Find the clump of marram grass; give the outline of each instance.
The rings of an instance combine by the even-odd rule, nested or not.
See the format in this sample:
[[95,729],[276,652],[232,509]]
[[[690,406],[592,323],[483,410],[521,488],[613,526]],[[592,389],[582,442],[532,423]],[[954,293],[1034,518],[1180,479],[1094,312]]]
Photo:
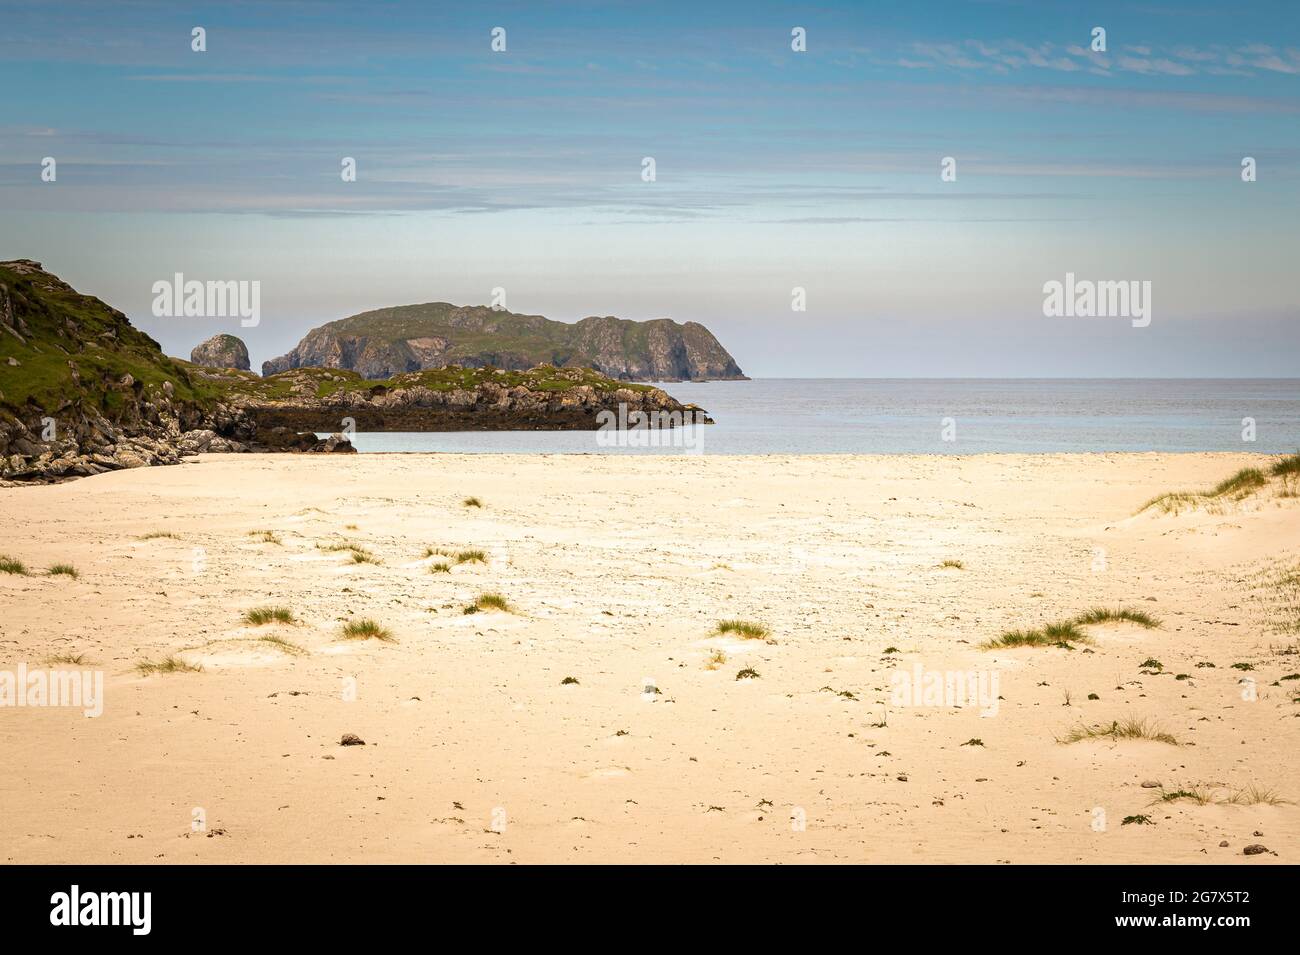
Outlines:
[[[449,559],[455,565],[470,563],[488,563],[487,553],[481,549],[471,549],[453,550],[442,548],[426,547],[423,558],[440,557]],[[444,561],[435,564],[432,569],[436,572],[442,572],[450,569],[448,562]]]
[[279,636],[273,635],[268,635],[257,638],[257,642],[266,643],[272,645],[286,653],[296,656],[302,656],[307,654],[307,651],[302,647]]
[[743,668],[736,674],[735,681],[761,678],[760,675],[754,668]]
[[345,540],[316,542],[316,549],[327,552],[337,552],[347,550],[351,550],[362,546]]
[[1068,648],[1071,642],[1088,643],[1093,642],[1072,620],[1048,625],[1038,629],[1005,631],[998,638],[987,641],[982,645],[984,649],[997,649],[1030,646],[1034,647],[1055,646]]
[[269,530],[257,530],[248,532],[248,536],[255,538],[261,542],[281,545],[282,541],[275,531]]
[[330,541],[316,544],[316,549],[328,552],[349,552],[352,563],[357,564],[367,563],[374,564],[381,563],[369,550],[362,545],[346,541]]
[[135,668],[141,675],[164,674],[183,672],[202,672],[202,666],[193,664],[174,656],[170,656],[159,662],[145,661],[138,662]]
[[167,531],[152,531],[140,536],[138,539],[142,541],[157,539],[180,539],[179,535],[173,532]]
[[1290,805],[1292,801],[1282,798],[1273,788],[1265,788],[1252,783],[1241,789],[1236,790],[1229,795],[1226,802],[1233,805],[1256,805],[1261,804],[1273,806]]
[[1208,492],[1209,497],[1221,497],[1227,495],[1238,495],[1246,493],[1267,485],[1268,479],[1264,472],[1257,468],[1244,468],[1221,482]]
[[17,559],[2,555],[0,555],[0,572],[17,575],[27,575],[27,570],[24,564]]
[[1197,805],[1288,805],[1290,800],[1282,799],[1275,789],[1262,787],[1255,783],[1251,783],[1234,791],[1220,785],[1198,784],[1190,784],[1171,791],[1164,791],[1156,798],[1155,803],[1171,803],[1183,801],[1193,802]]
[[396,642],[391,632],[372,619],[362,619],[347,622],[342,629],[342,636],[346,639],[360,640],[369,639],[374,639],[386,642]]
[[64,576],[68,576],[74,579],[78,579],[81,576],[73,565],[66,563],[57,563],[48,567],[47,575],[54,576],[60,575]]
[[1159,628],[1163,625],[1159,619],[1139,609],[1121,607],[1113,609],[1102,607],[1095,607],[1076,617],[1074,622],[1080,625],[1098,624],[1112,622],[1131,622],[1149,629]]
[[1165,743],[1171,745],[1179,745],[1177,739],[1170,734],[1162,731],[1150,720],[1131,717],[1121,720],[1115,720],[1108,724],[1085,725],[1081,724],[1073,728],[1063,737],[1058,738],[1058,742],[1067,744],[1089,739],[1108,739],[1116,741],[1127,739],[1144,740]]
[[1207,490],[1186,492],[1169,492],[1152,498],[1139,508],[1137,513],[1141,513],[1153,507],[1158,508],[1163,513],[1176,513],[1184,507],[1193,507],[1198,503],[1216,501],[1221,499],[1240,500],[1268,484],[1268,476],[1260,468],[1244,468]]
[[463,499],[462,505],[466,507],[479,508],[484,507],[482,502],[477,496],[471,496]]
[[726,654],[722,650],[715,649],[711,654],[705,664],[705,668],[709,670],[718,670],[727,660]]
[[1121,607],[1115,609],[1096,607],[1072,619],[1047,625],[1039,629],[1006,631],[997,638],[986,642],[981,646],[985,649],[996,649],[1026,646],[1053,646],[1069,648],[1071,643],[1092,643],[1092,639],[1080,627],[1109,622],[1128,621],[1150,629],[1161,627],[1161,621],[1144,611]]
[[77,653],[75,654],[65,653],[63,654],[54,654],[45,658],[44,663],[48,666],[60,665],[79,666],[89,666],[91,662],[84,653]]
[[444,561],[434,562],[430,567],[430,573],[450,573],[451,569],[451,565]]
[[464,608],[464,613],[468,614],[493,610],[510,613],[512,609],[506,598],[498,593],[491,592],[481,594],[471,603]]
[[771,631],[765,625],[747,621],[733,619],[720,621],[715,630],[716,635],[735,634],[746,639],[766,639]]
[[1273,464],[1270,469],[1270,473],[1274,476],[1286,476],[1300,474],[1300,452],[1295,454],[1284,456]]
[[953,559],[946,559],[938,566],[942,569],[964,569],[964,565],[961,560]]
[[358,564],[363,563],[380,564],[379,560],[363,545],[345,540],[337,541],[317,542],[316,549],[328,552],[339,552],[346,551],[350,553],[352,562]]
[[290,609],[282,606],[265,606],[252,609],[244,614],[243,621],[248,624],[258,626],[274,622],[288,624],[293,624],[297,622]]

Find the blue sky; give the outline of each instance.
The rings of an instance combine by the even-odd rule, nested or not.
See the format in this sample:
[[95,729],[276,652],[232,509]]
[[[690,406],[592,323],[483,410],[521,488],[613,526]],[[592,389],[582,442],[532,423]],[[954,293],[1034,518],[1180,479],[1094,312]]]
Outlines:
[[[1300,191],[1300,9],[1293,3],[1074,3],[1038,2],[746,4],[134,3],[1,4],[0,77],[9,93],[0,127],[0,257],[29,256],[123,310],[175,355],[218,330],[241,334],[257,362],[289,349],[308,328],[369,307],[435,300],[484,303],[501,286],[511,309],[571,321],[591,314],[704,321],[753,376],[1292,376],[1300,347],[1300,298],[1295,277]],[[262,282],[262,325],[241,330],[236,320],[153,317],[151,285],[180,271],[193,278]],[[1137,330],[1125,319],[1043,317],[1043,284],[1069,272],[1091,279],[1152,281],[1152,325]],[[40,182],[40,160],[57,158],[57,182]],[[1258,181],[1241,182],[1241,157],[1257,160]],[[939,181],[942,157],[956,158],[957,181]],[[357,182],[340,180],[343,156],[357,159]],[[192,27],[207,29],[207,52],[191,51]],[[807,52],[791,51],[791,28],[807,30]],[[807,289],[807,312],[791,311],[793,287]],[[1107,52],[1089,50],[1095,26],[1106,28]],[[507,51],[492,52],[490,30],[505,27]],[[644,156],[655,157],[657,181],[641,181]]]

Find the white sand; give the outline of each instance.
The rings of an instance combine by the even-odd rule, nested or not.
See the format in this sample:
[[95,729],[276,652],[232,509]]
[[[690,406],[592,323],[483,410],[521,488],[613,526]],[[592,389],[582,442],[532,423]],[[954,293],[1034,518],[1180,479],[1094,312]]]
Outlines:
[[[1280,633],[1269,575],[1300,561],[1300,501],[1272,496],[1210,512],[1131,516],[1154,493],[1213,484],[1257,456],[1112,454],[954,457],[244,456],[212,456],[178,467],[119,472],[64,485],[0,490],[0,551],[36,570],[69,561],[81,578],[0,575],[0,670],[38,666],[52,653],[83,653],[105,675],[104,715],[90,720],[71,708],[0,708],[0,859],[12,862],[708,862],[1293,862],[1300,851],[1300,681],[1273,682],[1300,669],[1295,633]],[[1002,698],[989,718],[973,707],[898,707],[891,702],[891,672],[916,667],[997,675]],[[1092,648],[980,650],[996,634],[1123,603],[1163,617],[1160,631],[1126,624],[1092,628]],[[1144,779],[1176,788],[1215,784],[1221,797],[1254,783],[1292,801],[1286,805],[1158,804]],[[1056,742],[1072,725],[1148,717],[1183,745],[1138,741]],[[490,561],[432,575],[424,547],[484,548]],[[370,616],[393,630],[397,644],[338,640],[345,618]],[[241,613],[264,603],[292,607],[301,625],[246,627]],[[710,636],[724,617],[764,622],[774,642]],[[463,615],[461,606],[488,589],[506,595],[518,612]],[[356,564],[315,544],[342,537],[365,545],[383,564]],[[204,671],[138,676],[134,664],[175,654]],[[275,633],[308,651],[294,657],[252,637]],[[1147,657],[1164,663],[1159,677],[1139,673]],[[264,528],[280,535],[279,546],[247,536]],[[1257,700],[1243,700],[1242,678],[1256,679]],[[344,732],[360,735],[368,746],[339,747]],[[191,831],[194,809],[204,810],[207,831]],[[1131,815],[1148,815],[1155,825],[1120,825]],[[1256,842],[1279,855],[1242,856]],[[179,538],[138,539],[161,529]]]

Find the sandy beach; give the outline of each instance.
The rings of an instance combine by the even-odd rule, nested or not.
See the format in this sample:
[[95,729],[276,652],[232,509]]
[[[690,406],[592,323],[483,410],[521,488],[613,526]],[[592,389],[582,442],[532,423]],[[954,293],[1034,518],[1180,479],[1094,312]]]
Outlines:
[[[28,575],[0,573],[0,671],[68,657],[104,674],[103,715],[47,705],[0,708],[0,860],[25,863],[280,862],[1294,863],[1300,850],[1300,677],[1296,572],[1300,557],[1300,500],[1269,491],[1229,504],[1135,513],[1154,494],[1213,485],[1262,455],[1212,454],[654,457],[462,455],[205,455],[179,466],[126,470],[64,484],[0,490],[0,552],[25,564]],[[1093,624],[1073,647],[983,648],[1001,633],[1071,619],[1095,606],[1140,608],[1162,625]],[[899,705],[895,672],[967,674],[996,683],[994,705]],[[1073,729],[1142,719],[1175,742],[1105,737],[1064,743]],[[365,617],[390,630],[394,641],[342,639],[343,624]],[[298,622],[249,625],[242,615],[264,605],[289,608]],[[512,611],[463,612],[483,592],[502,594]],[[759,639],[714,632],[730,618],[767,627]],[[144,674],[137,665],[170,659],[197,670]],[[79,577],[42,573],[57,562],[73,565]],[[456,561],[464,550],[482,550],[485,561]]]

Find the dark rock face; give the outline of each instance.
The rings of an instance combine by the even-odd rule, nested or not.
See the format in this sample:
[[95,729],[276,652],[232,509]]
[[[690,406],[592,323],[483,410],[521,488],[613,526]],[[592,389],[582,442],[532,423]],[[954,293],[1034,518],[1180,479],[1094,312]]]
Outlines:
[[246,346],[238,337],[227,334],[218,334],[201,343],[192,350],[190,359],[192,363],[215,368],[232,368],[245,371],[250,370],[250,360]]
[[614,379],[630,381],[664,381],[744,379],[741,369],[708,329],[696,322],[679,323],[665,318],[640,322],[611,317],[590,317],[572,324],[485,307],[433,303],[375,310],[333,322],[310,331],[292,352],[262,364],[264,377],[301,366],[354,370],[369,379],[382,379],[409,372],[453,366],[526,370],[546,363],[561,368],[590,368]]
[[[341,390],[325,396],[318,395],[316,374],[307,369],[280,374],[274,381],[290,380],[293,395],[282,399],[253,394],[233,398],[235,407],[256,425],[258,441],[267,444],[301,432],[329,432],[349,424],[357,431],[594,430],[599,426],[598,415],[604,411],[617,414],[621,404],[627,412],[688,414],[690,422],[711,423],[706,413],[692,405],[684,405],[659,389],[632,386],[599,388],[587,382],[591,372],[575,369],[552,371],[545,387],[481,380],[463,387],[445,388],[431,387],[421,382],[419,372],[397,377],[386,384],[363,390]],[[557,379],[566,387],[556,390]]]

